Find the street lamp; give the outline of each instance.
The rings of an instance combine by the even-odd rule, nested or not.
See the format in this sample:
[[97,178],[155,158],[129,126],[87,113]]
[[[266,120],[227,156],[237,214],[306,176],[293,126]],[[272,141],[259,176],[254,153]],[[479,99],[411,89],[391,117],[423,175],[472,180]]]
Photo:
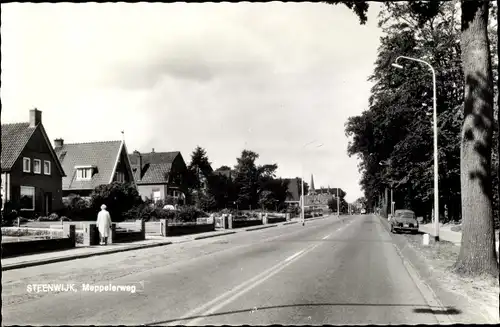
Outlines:
[[[305,226],[305,212],[304,203],[305,199],[304,188],[304,164],[302,161],[302,170],[301,187],[301,191],[302,197],[301,202],[302,221],[302,225]],[[314,140],[306,144],[301,148],[304,149],[307,147],[307,146],[316,142],[316,140]],[[322,142],[321,144],[317,145],[316,148],[323,146]]]
[[423,60],[410,57],[402,56],[398,56],[392,66],[401,69],[404,67],[398,64],[397,63],[399,59],[405,59],[422,63],[428,66],[432,72],[433,86],[433,129],[434,137],[433,141],[434,153],[434,212],[435,234],[435,240],[439,242],[439,206],[438,169],[438,140],[437,117],[437,111],[436,88],[436,80],[435,71],[431,64]]
[[337,202],[336,200],[337,204],[337,215],[339,219],[340,216],[340,210],[339,212],[340,206],[339,190],[338,186],[337,188]]

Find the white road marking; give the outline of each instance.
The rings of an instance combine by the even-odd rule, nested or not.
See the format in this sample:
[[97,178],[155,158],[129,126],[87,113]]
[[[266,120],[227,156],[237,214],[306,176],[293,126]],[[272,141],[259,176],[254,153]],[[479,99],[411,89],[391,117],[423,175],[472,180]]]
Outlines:
[[[297,253],[243,283],[224,293],[203,305],[170,323],[166,326],[172,326],[179,325],[179,323],[195,316],[199,316],[201,312],[209,308],[211,308],[200,316],[202,317],[197,317],[187,323],[186,326],[194,325],[203,319],[208,315],[225,306],[239,297],[279,272],[302,256],[311,251],[321,244],[316,244]],[[275,239],[284,236],[288,236],[302,232],[300,231],[296,233],[283,234],[276,237],[269,238],[266,240]],[[352,223],[352,221],[348,224],[343,226],[328,236],[329,236],[346,228]],[[220,304],[211,307],[218,302]]]
[[201,317],[196,318],[185,325],[185,326],[189,326],[198,325],[201,320],[217,311],[226,306],[235,300],[254,288],[275,275],[291,264],[299,258],[309,252],[316,248],[319,244],[314,245],[295,254],[292,259],[288,258],[291,261],[286,261],[279,264],[275,266],[273,270],[266,275],[258,279],[240,291],[237,292],[228,298],[217,305],[213,307],[201,315]]
[[304,252],[304,250],[300,251],[291,256],[286,259],[285,258],[285,262],[287,262],[294,259],[294,258],[298,256]]

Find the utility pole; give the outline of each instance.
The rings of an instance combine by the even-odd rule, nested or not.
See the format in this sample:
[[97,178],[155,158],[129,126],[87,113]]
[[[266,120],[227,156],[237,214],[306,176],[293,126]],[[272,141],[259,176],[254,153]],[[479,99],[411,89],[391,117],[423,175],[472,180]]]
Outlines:
[[339,218],[340,214],[340,202],[339,193],[339,189],[337,186],[337,215]]

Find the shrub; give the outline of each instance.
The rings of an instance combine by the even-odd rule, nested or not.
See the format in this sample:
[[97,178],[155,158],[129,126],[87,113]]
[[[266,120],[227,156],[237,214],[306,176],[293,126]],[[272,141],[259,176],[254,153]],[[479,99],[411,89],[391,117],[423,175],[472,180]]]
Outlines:
[[95,212],[99,212],[101,204],[106,204],[111,215],[112,221],[123,221],[125,218],[125,214],[135,206],[142,204],[143,202],[135,186],[130,183],[124,183],[112,182],[114,183],[99,186],[95,188],[91,195],[91,206]]
[[50,214],[48,218],[50,221],[54,221],[59,220],[59,215],[55,213],[51,213],[53,214]]
[[177,218],[177,211],[171,210],[166,210],[162,208],[152,206],[146,202],[145,203],[135,206],[129,210],[124,214],[125,219],[130,220],[156,221],[160,219],[166,219],[173,220]]
[[2,213],[2,226],[9,226],[13,225],[13,224],[17,217],[18,217],[19,207],[14,204],[10,201],[6,201],[5,205],[4,203],[4,208],[1,213]]
[[58,211],[59,216],[63,216],[68,217],[74,220],[80,220],[87,221],[96,219],[96,212],[92,209],[90,201],[76,194],[71,194],[63,199],[63,204],[65,209]]
[[139,220],[149,221],[151,217],[151,213],[154,211],[154,207],[151,206],[149,202],[145,202],[141,204],[133,207],[128,210],[124,213],[123,212],[124,219],[131,220]]
[[178,205],[178,199],[173,197],[173,196],[168,195],[165,197],[164,204],[165,205]]
[[184,222],[196,222],[196,218],[208,216],[208,214],[207,214],[201,210],[198,209],[194,206],[183,206],[176,213],[175,211],[176,215],[175,220],[178,220]]

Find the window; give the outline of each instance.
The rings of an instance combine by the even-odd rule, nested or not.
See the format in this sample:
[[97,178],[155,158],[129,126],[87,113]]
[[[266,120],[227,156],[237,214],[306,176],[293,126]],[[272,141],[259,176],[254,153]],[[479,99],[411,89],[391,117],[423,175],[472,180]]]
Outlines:
[[116,172],[116,181],[121,183],[125,182],[125,176],[123,172]]
[[155,203],[159,201],[161,198],[161,192],[158,190],[153,190],[153,200]]
[[2,176],[1,193],[2,211],[4,208],[4,204],[6,201],[6,193],[4,187],[4,176]]
[[23,172],[27,172],[27,173],[31,172],[31,162],[30,158],[25,158],[27,157],[23,158]]
[[44,174],[47,175],[51,175],[51,162],[49,161],[44,161]]
[[30,186],[21,186],[20,195],[20,201],[21,209],[24,210],[34,210],[35,208],[35,188]]
[[39,159],[34,159],[33,166],[33,172],[36,174],[41,174],[41,160]]
[[81,168],[77,169],[77,180],[90,180],[92,177],[92,168]]

